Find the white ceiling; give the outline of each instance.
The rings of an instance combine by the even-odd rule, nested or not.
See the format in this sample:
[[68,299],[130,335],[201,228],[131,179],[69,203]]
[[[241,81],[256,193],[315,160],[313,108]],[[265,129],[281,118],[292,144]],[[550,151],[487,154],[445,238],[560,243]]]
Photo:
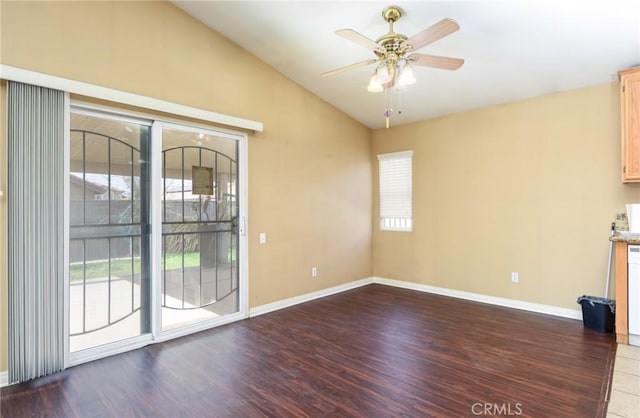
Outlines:
[[372,52],[335,34],[336,29],[351,28],[374,40],[387,32],[388,26],[379,13],[386,5],[397,4],[405,14],[395,25],[396,32],[411,36],[445,17],[453,18],[462,27],[459,31],[419,50],[423,53],[464,58],[466,63],[456,72],[415,66],[414,73],[418,82],[402,93],[402,115],[395,112],[390,120],[393,126],[486,106],[614,81],[618,70],[640,65],[640,0],[434,1],[389,1],[382,2],[345,1],[337,2],[297,1],[172,1],[176,5],[309,90],[370,128],[384,127],[384,93],[370,93],[365,89],[374,67],[368,66],[327,78],[320,77],[321,73],[359,61],[375,57]]

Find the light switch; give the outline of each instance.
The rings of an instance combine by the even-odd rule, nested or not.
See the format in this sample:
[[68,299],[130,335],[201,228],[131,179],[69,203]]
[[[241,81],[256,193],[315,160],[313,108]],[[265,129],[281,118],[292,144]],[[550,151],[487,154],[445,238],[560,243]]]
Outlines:
[[264,232],[259,234],[259,243],[261,244],[265,244],[267,240],[266,237],[266,232],[265,234]]

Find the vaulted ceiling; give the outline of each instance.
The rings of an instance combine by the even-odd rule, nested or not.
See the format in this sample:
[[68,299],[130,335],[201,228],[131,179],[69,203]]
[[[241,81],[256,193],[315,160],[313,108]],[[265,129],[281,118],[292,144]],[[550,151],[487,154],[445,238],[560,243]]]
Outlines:
[[640,0],[514,0],[510,1],[416,1],[380,2],[350,1],[331,2],[319,1],[173,1],[174,4],[272,66],[296,82],[370,128],[384,127],[385,93],[370,93],[366,88],[374,66],[370,65],[326,78],[319,76],[323,72],[375,57],[372,51],[336,35],[337,29],[350,28],[374,40],[388,32],[388,25],[381,16],[382,8],[392,4],[398,5],[405,13],[395,25],[395,32],[411,36],[446,17],[459,22],[460,30],[421,49],[421,53],[465,58],[465,64],[456,72],[415,66],[414,73],[417,81],[401,94],[401,115],[397,112],[399,103],[394,96],[392,126],[459,112],[617,80],[617,70],[640,65]]

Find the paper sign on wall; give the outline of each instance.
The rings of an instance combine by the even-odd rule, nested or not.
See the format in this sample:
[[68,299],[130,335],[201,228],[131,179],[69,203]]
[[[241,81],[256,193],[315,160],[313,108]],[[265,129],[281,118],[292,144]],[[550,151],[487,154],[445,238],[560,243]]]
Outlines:
[[192,166],[192,194],[197,195],[213,195],[213,168],[209,167],[199,166]]

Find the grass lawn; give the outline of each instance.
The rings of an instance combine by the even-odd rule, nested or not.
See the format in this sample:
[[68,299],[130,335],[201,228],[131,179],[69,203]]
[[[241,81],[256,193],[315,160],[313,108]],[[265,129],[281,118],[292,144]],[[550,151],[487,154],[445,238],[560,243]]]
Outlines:
[[[109,265],[108,261],[97,261],[95,262],[90,262],[85,265],[79,263],[70,265],[70,281],[74,282],[83,280],[83,269],[86,265],[86,279],[105,278],[109,276]],[[134,275],[140,273],[140,257],[134,257],[133,259],[129,258],[115,259],[111,261],[111,277],[125,276],[130,276],[133,270]],[[168,270],[182,268],[182,254],[170,253],[165,258],[165,268]],[[184,253],[184,267],[192,267],[199,266],[200,262],[200,256],[199,252]]]
[[[109,277],[109,264],[107,260],[103,261],[90,262],[85,264],[79,263],[70,264],[70,282],[83,281],[83,275],[84,267],[86,267],[86,279],[105,278]],[[132,270],[134,274],[140,273],[140,261],[139,257],[127,258],[115,259],[111,260],[111,277],[123,276],[124,277],[131,276]],[[165,256],[164,264],[162,268],[168,270],[178,269],[183,267],[183,260],[182,253],[170,253]],[[184,267],[196,267],[200,265],[200,253],[196,251],[184,254]],[[230,250],[231,258],[235,262],[235,250]]]

